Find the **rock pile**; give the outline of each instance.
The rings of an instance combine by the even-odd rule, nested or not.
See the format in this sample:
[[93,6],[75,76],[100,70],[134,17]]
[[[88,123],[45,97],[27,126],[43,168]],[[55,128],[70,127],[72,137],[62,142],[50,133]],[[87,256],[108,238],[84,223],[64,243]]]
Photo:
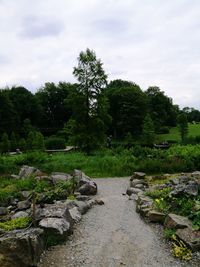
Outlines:
[[78,170],[74,170],[74,176],[64,173],[53,173],[49,176],[45,175],[39,170],[33,167],[27,166],[23,166],[18,175],[12,175],[13,179],[26,179],[34,176],[36,180],[43,180],[47,181],[51,184],[55,184],[61,181],[68,181],[72,179],[75,179],[77,186],[74,194],[78,197],[74,200],[65,199],[57,201],[55,198],[53,205],[44,202],[44,196],[43,198],[42,205],[39,200],[33,205],[31,197],[33,192],[25,191],[21,192],[25,200],[20,201],[16,199],[10,201],[9,206],[3,207],[5,206],[0,207],[0,221],[4,221],[10,219],[26,217],[31,217],[33,221],[33,225],[31,225],[26,229],[15,230],[7,232],[0,228],[0,267],[21,267],[36,266],[40,256],[46,247],[46,244],[56,240],[56,242],[65,240],[68,235],[73,233],[73,228],[74,224],[81,220],[82,214],[86,213],[94,204],[103,205],[101,200],[92,199],[90,195],[95,195],[97,192],[97,184],[82,172]]
[[[176,234],[177,238],[182,241],[194,251],[200,250],[200,232],[193,230],[192,226],[192,222],[186,217],[178,215],[171,213],[167,214],[154,210],[154,205],[153,199],[146,194],[147,191],[161,190],[165,188],[171,188],[169,195],[171,197],[178,197],[182,196],[195,197],[200,194],[200,172],[195,172],[190,174],[184,174],[176,177],[163,184],[154,185],[149,187],[147,181],[145,178],[145,173],[134,173],[130,180],[130,187],[128,188],[126,193],[128,194],[130,199],[134,199],[136,203],[136,210],[140,215],[146,219],[151,222],[155,222],[163,224],[165,228],[170,228],[177,229]],[[167,177],[167,175],[164,176]]]

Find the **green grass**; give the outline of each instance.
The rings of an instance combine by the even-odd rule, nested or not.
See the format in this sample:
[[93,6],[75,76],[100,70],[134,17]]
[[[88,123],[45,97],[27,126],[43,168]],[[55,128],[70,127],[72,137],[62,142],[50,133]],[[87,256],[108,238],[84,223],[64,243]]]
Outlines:
[[[180,142],[181,140],[180,134],[178,128],[179,127],[173,127],[172,129],[171,127],[169,134],[161,134],[157,135],[158,141],[160,142],[168,140],[177,141],[175,142]],[[188,135],[189,137],[193,137],[200,136],[200,124],[188,124]]]

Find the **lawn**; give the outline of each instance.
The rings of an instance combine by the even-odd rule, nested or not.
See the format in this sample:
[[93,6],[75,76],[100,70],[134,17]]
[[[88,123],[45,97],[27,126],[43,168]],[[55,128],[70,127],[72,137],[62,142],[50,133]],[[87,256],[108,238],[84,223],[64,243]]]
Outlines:
[[[159,142],[170,140],[180,142],[181,140],[179,132],[178,127],[173,127],[175,128],[171,128],[169,134],[161,134],[157,136]],[[200,124],[188,124],[188,137],[193,137],[200,136]]]

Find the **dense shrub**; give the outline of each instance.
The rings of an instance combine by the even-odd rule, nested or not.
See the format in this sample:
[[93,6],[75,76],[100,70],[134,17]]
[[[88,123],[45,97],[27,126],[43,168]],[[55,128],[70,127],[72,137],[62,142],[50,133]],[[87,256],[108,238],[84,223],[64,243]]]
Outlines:
[[50,137],[45,141],[45,145],[46,149],[50,149],[48,150],[55,149],[65,149],[66,145],[65,143],[65,139],[63,138],[58,137],[54,136],[56,137]]

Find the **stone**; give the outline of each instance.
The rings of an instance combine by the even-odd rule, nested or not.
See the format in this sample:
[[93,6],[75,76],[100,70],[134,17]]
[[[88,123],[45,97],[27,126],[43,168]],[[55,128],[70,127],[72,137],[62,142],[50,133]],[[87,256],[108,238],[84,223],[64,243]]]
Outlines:
[[24,198],[29,198],[31,196],[32,192],[30,191],[22,191],[20,192]]
[[12,216],[11,218],[13,219],[18,218],[29,217],[29,214],[28,213],[23,211],[20,211],[18,212],[13,215]]
[[176,236],[181,240],[188,246],[193,250],[191,251],[199,251],[200,249],[200,233],[199,231],[195,231],[188,227],[189,228],[179,229],[176,232]]
[[91,181],[89,181],[89,182],[82,185],[78,190],[78,192],[82,193],[80,194],[83,195],[95,195],[97,192],[97,184],[95,182]]
[[95,199],[95,203],[98,205],[104,205],[105,204],[103,200],[101,199]]
[[7,214],[8,212],[7,208],[5,207],[0,207],[0,216],[3,216]]
[[28,200],[24,200],[26,201],[21,201],[17,203],[17,206],[18,210],[25,210],[31,207],[31,202]]
[[69,181],[72,177],[70,174],[58,172],[54,172],[51,174],[51,178],[54,184],[55,184],[61,181]]
[[20,176],[18,175],[12,174],[11,177],[12,178],[18,180],[16,179],[20,179]]
[[126,194],[130,196],[130,195],[135,194],[137,194],[144,191],[140,190],[142,189],[130,187],[128,188],[127,189]]
[[142,184],[139,184],[135,185],[135,188],[142,189],[140,190],[145,190],[145,186]]
[[139,179],[134,179],[130,181],[130,187],[134,187],[139,184],[146,185],[148,184],[143,180]]
[[84,195],[79,195],[75,198],[79,201],[87,201],[91,199],[91,197]]
[[200,176],[200,171],[196,171],[192,173],[191,176],[197,178],[199,178]]
[[24,267],[37,266],[40,256],[43,251],[45,246],[43,236],[43,230],[38,228],[29,228],[31,229],[16,230],[5,233],[4,235],[0,237],[0,266],[3,267],[20,267],[18,266]]
[[88,176],[83,172],[79,170],[76,170],[75,168],[74,172],[74,176],[77,181],[78,181],[80,186],[84,184],[89,182],[90,180],[91,182],[91,178]]
[[32,176],[37,176],[42,174],[42,172],[38,169],[37,168],[25,165],[23,166],[22,167],[19,173],[19,178],[23,178],[22,179]]
[[164,225],[166,228],[183,229],[183,228],[192,227],[192,222],[186,217],[174,214],[173,215],[172,213],[167,215],[165,220]]
[[81,201],[76,201],[76,206],[77,206],[79,211],[82,215],[86,213],[90,208],[90,206],[87,202]]
[[184,175],[179,177],[179,182],[182,183],[187,183],[188,182],[190,178],[187,176]]
[[71,209],[70,208],[69,212],[74,222],[76,223],[80,221],[82,217],[80,212],[79,211],[77,207],[75,207]]
[[174,197],[178,197],[183,195],[184,193],[185,188],[185,184],[178,184],[178,186],[177,184],[171,192],[170,191],[170,196]]
[[49,233],[54,235],[56,236],[60,236],[61,239],[65,239],[67,232],[71,231],[70,230],[70,223],[64,219],[62,218],[56,218],[48,217],[50,218],[46,218],[42,219],[39,223],[39,226],[43,228],[48,236]]
[[145,173],[141,172],[134,172],[133,177],[132,175],[131,180],[138,179],[144,179],[146,175]]
[[170,179],[170,181],[172,184],[173,185],[178,185],[179,183],[179,179],[177,178],[172,178],[174,179]]
[[150,212],[149,210],[148,217],[151,222],[165,223],[164,222],[166,215],[163,213],[153,210],[151,210]]
[[189,182],[185,187],[184,191],[187,195],[192,196],[198,196],[198,184],[194,181],[189,181]]

